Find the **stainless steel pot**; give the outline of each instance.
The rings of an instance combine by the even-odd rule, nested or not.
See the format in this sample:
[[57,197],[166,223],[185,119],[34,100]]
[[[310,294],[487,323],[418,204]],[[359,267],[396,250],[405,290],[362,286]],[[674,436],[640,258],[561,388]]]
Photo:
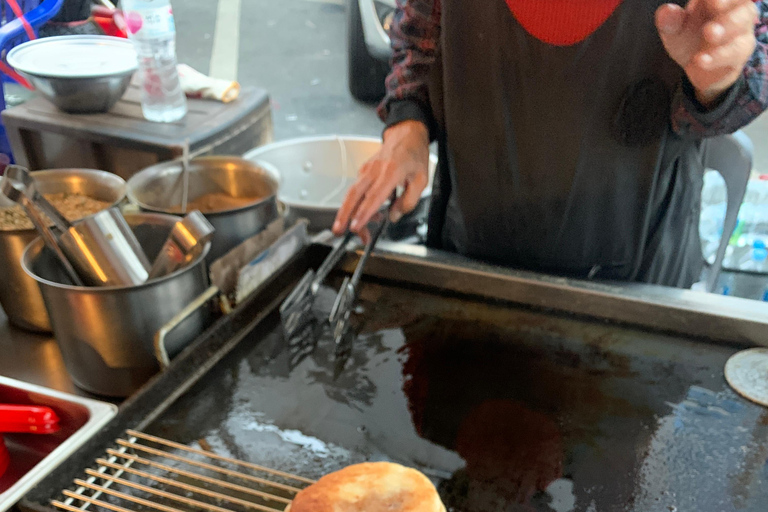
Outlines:
[[[309,219],[312,231],[319,231],[330,228],[349,188],[354,182],[360,168],[367,161],[381,148],[381,138],[332,135],[291,139],[262,146],[245,153],[244,158],[258,164],[275,168],[280,185],[279,198],[288,208],[289,221],[304,218]],[[422,199],[416,210],[423,214],[431,194],[431,181],[437,162],[436,156],[430,155],[430,183],[422,195]],[[409,219],[405,217],[399,224],[408,223]]]
[[[70,285],[64,271],[40,240],[36,240],[25,251],[22,260],[23,269],[39,283],[56,339],[61,349],[65,364],[75,383],[87,391],[101,395],[121,397],[130,395],[160,369],[154,354],[153,340],[155,333],[208,287],[208,276],[204,260],[210,245],[188,266],[169,275],[138,286],[128,287],[80,287]],[[149,259],[155,259],[178,217],[156,214],[125,215]],[[202,307],[179,327],[178,335],[167,346],[169,353],[176,354],[205,327],[210,312]]]
[[[274,171],[237,157],[225,156],[212,156],[192,159],[189,164],[189,201],[210,193],[224,193],[234,197],[260,197],[257,201],[240,208],[210,213],[202,212],[215,229],[210,252],[207,258],[209,263],[219,258],[248,238],[257,234],[278,217],[277,193],[278,185]],[[128,180],[127,187],[127,197],[145,211],[178,214],[177,206],[182,202],[181,161],[171,161],[144,169]]]
[[[20,263],[24,250],[38,235],[34,228],[25,230],[0,231],[0,302],[11,323],[24,329],[35,331],[46,332],[51,330],[50,324],[41,293],[37,283],[23,271]],[[60,169],[34,172],[32,174],[36,181],[38,190],[43,194],[60,193],[79,194],[116,205],[125,198],[125,183],[123,179],[113,174],[103,171],[80,169]],[[13,204],[4,198],[0,196],[0,206],[9,206]]]

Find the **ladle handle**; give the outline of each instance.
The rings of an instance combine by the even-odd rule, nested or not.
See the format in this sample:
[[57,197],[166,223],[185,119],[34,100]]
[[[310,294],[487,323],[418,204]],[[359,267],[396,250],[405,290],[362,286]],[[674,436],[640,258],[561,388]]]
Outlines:
[[26,195],[22,195],[21,204],[30,219],[42,237],[46,246],[52,250],[64,268],[73,284],[77,286],[83,286],[83,283],[71,264],[59,246],[57,240],[45,221],[43,219],[40,213],[32,202]]

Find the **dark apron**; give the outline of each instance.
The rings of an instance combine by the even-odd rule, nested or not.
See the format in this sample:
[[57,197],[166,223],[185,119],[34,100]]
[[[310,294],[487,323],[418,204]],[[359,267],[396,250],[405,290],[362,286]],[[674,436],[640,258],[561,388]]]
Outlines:
[[602,26],[580,43],[569,46],[551,46],[530,35],[516,20],[504,0],[442,0],[442,53],[431,84],[431,97],[439,128],[439,163],[430,215],[428,245],[507,266],[577,277],[641,281],[688,288],[698,277],[702,261],[698,230],[702,171],[698,140],[677,137],[670,127],[670,102],[681,78],[681,69],[666,55],[653,22],[654,12],[664,1],[625,0]]

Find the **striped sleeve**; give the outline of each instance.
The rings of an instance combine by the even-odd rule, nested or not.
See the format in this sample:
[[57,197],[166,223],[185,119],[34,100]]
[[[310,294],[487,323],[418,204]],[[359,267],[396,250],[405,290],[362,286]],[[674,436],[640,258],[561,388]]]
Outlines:
[[429,129],[431,135],[434,139],[435,121],[430,108],[428,82],[431,68],[436,59],[440,36],[441,4],[440,0],[397,0],[397,6],[390,32],[390,36],[393,53],[391,71],[386,81],[386,94],[378,110],[379,115],[388,127],[406,120],[415,120],[423,122]]

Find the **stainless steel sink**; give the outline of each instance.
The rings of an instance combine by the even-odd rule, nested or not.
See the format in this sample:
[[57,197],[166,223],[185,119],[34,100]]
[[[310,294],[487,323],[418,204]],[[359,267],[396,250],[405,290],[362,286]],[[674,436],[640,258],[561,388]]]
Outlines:
[[13,505],[31,488],[105,425],[117,412],[117,407],[111,404],[67,394],[0,376],[0,403],[6,403],[24,405],[39,405],[51,407],[59,417],[61,430],[55,434],[47,435],[21,434],[2,434],[12,459],[9,468],[0,479],[0,512],[6,511]]

